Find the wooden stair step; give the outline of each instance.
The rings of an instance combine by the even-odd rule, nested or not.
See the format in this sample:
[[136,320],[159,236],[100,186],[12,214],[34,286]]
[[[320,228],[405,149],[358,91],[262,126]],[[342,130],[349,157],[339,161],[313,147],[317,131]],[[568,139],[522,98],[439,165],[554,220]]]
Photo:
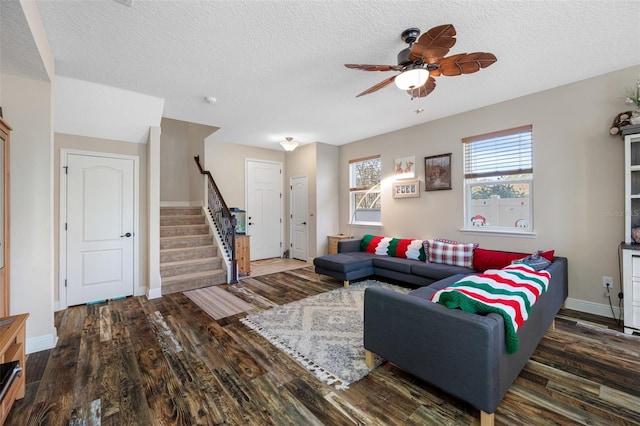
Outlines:
[[160,227],[166,226],[189,225],[200,225],[206,223],[206,217],[201,214],[197,215],[182,215],[160,216]]
[[166,277],[179,275],[183,275],[189,273],[209,271],[216,270],[221,268],[221,258],[216,257],[207,258],[187,259],[178,261],[163,263],[160,264],[160,271],[161,277]]
[[201,225],[190,225],[168,226],[160,226],[160,237],[178,236],[195,235],[205,235],[209,234],[209,227],[206,223]]
[[174,248],[181,248],[201,246],[212,245],[214,240],[214,236],[210,234],[199,234],[197,235],[176,236],[162,237],[160,239],[160,249],[162,250]]
[[203,245],[183,247],[175,248],[161,249],[160,254],[160,263],[172,262],[187,259],[195,259],[200,258],[215,257],[219,254],[216,246],[209,244],[207,245]]
[[160,207],[160,216],[167,216],[188,215],[193,215],[202,214],[202,207]]
[[197,272],[188,274],[178,275],[161,279],[162,283],[162,294],[168,294],[186,291],[209,286],[226,283],[226,272],[221,269],[217,270],[202,272]]

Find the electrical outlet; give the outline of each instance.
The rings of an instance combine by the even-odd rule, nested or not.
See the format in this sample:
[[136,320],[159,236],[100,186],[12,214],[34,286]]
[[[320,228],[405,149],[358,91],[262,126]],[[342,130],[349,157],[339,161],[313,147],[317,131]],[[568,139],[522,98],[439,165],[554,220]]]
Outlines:
[[613,281],[612,277],[604,276],[602,278],[603,287],[606,288],[612,289],[613,285]]

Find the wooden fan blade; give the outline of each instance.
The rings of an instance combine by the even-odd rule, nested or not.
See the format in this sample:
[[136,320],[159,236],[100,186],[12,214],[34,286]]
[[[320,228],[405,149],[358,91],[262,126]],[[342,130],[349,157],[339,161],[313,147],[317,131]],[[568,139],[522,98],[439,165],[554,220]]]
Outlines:
[[431,75],[425,83],[425,84],[415,89],[406,90],[407,92],[412,98],[423,97],[428,95],[435,89],[436,85],[435,79]]
[[357,95],[356,97],[358,97],[372,93],[377,91],[385,87],[390,84],[395,80],[396,76],[396,75],[393,76],[388,78],[373,86]]
[[456,43],[456,31],[452,24],[447,24],[433,28],[421,35],[417,41],[411,47],[411,52],[408,59],[414,61],[421,57],[424,58],[424,63],[435,63],[446,55],[451,47]]
[[401,67],[397,65],[382,65],[360,64],[345,64],[345,67],[352,69],[358,69],[366,71],[397,71],[401,70]]
[[474,73],[495,63],[497,60],[493,54],[484,52],[476,52],[472,53],[466,53],[454,55],[443,59],[439,61],[440,68],[439,70],[442,75],[449,76],[457,76],[457,75]]

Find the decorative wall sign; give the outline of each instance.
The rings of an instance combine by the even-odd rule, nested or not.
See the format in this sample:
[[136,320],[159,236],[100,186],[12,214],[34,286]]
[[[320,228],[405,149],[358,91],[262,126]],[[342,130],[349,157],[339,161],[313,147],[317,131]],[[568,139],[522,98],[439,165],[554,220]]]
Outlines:
[[409,157],[396,158],[394,162],[395,178],[399,179],[410,178],[415,178],[415,156],[407,156]]
[[418,198],[420,195],[420,180],[416,179],[412,180],[399,181],[393,182],[392,186],[393,194],[393,198]]
[[444,190],[448,190],[452,189],[451,184],[451,153],[440,155],[425,157],[425,191]]

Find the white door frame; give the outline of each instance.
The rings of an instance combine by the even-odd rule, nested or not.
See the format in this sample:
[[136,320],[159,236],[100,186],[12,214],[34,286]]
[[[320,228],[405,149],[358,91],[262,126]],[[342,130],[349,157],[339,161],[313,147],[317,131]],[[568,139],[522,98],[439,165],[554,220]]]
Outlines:
[[258,162],[271,164],[279,166],[281,171],[281,176],[279,181],[280,203],[280,240],[281,244],[280,251],[280,255],[281,257],[284,250],[283,243],[284,243],[283,232],[284,222],[283,224],[284,205],[283,188],[284,170],[282,162],[253,158],[245,158],[245,184],[244,188],[245,202],[245,209],[248,209],[248,179],[249,181],[248,172],[248,162]]
[[[79,155],[108,158],[132,160],[134,168],[133,173],[133,186],[134,218],[133,231],[134,235],[140,235],[139,230],[139,195],[140,191],[139,182],[139,157],[129,155],[100,152],[77,150],[60,148],[60,183],[59,206],[59,266],[58,289],[59,300],[58,309],[62,310],[67,308],[67,294],[65,285],[65,281],[67,274],[67,242],[65,229],[65,225],[67,218],[67,176],[65,172],[65,168],[68,163],[68,155]],[[139,277],[139,244],[140,238],[135,238],[133,250],[133,272],[134,296],[145,295],[145,288],[140,288]]]

